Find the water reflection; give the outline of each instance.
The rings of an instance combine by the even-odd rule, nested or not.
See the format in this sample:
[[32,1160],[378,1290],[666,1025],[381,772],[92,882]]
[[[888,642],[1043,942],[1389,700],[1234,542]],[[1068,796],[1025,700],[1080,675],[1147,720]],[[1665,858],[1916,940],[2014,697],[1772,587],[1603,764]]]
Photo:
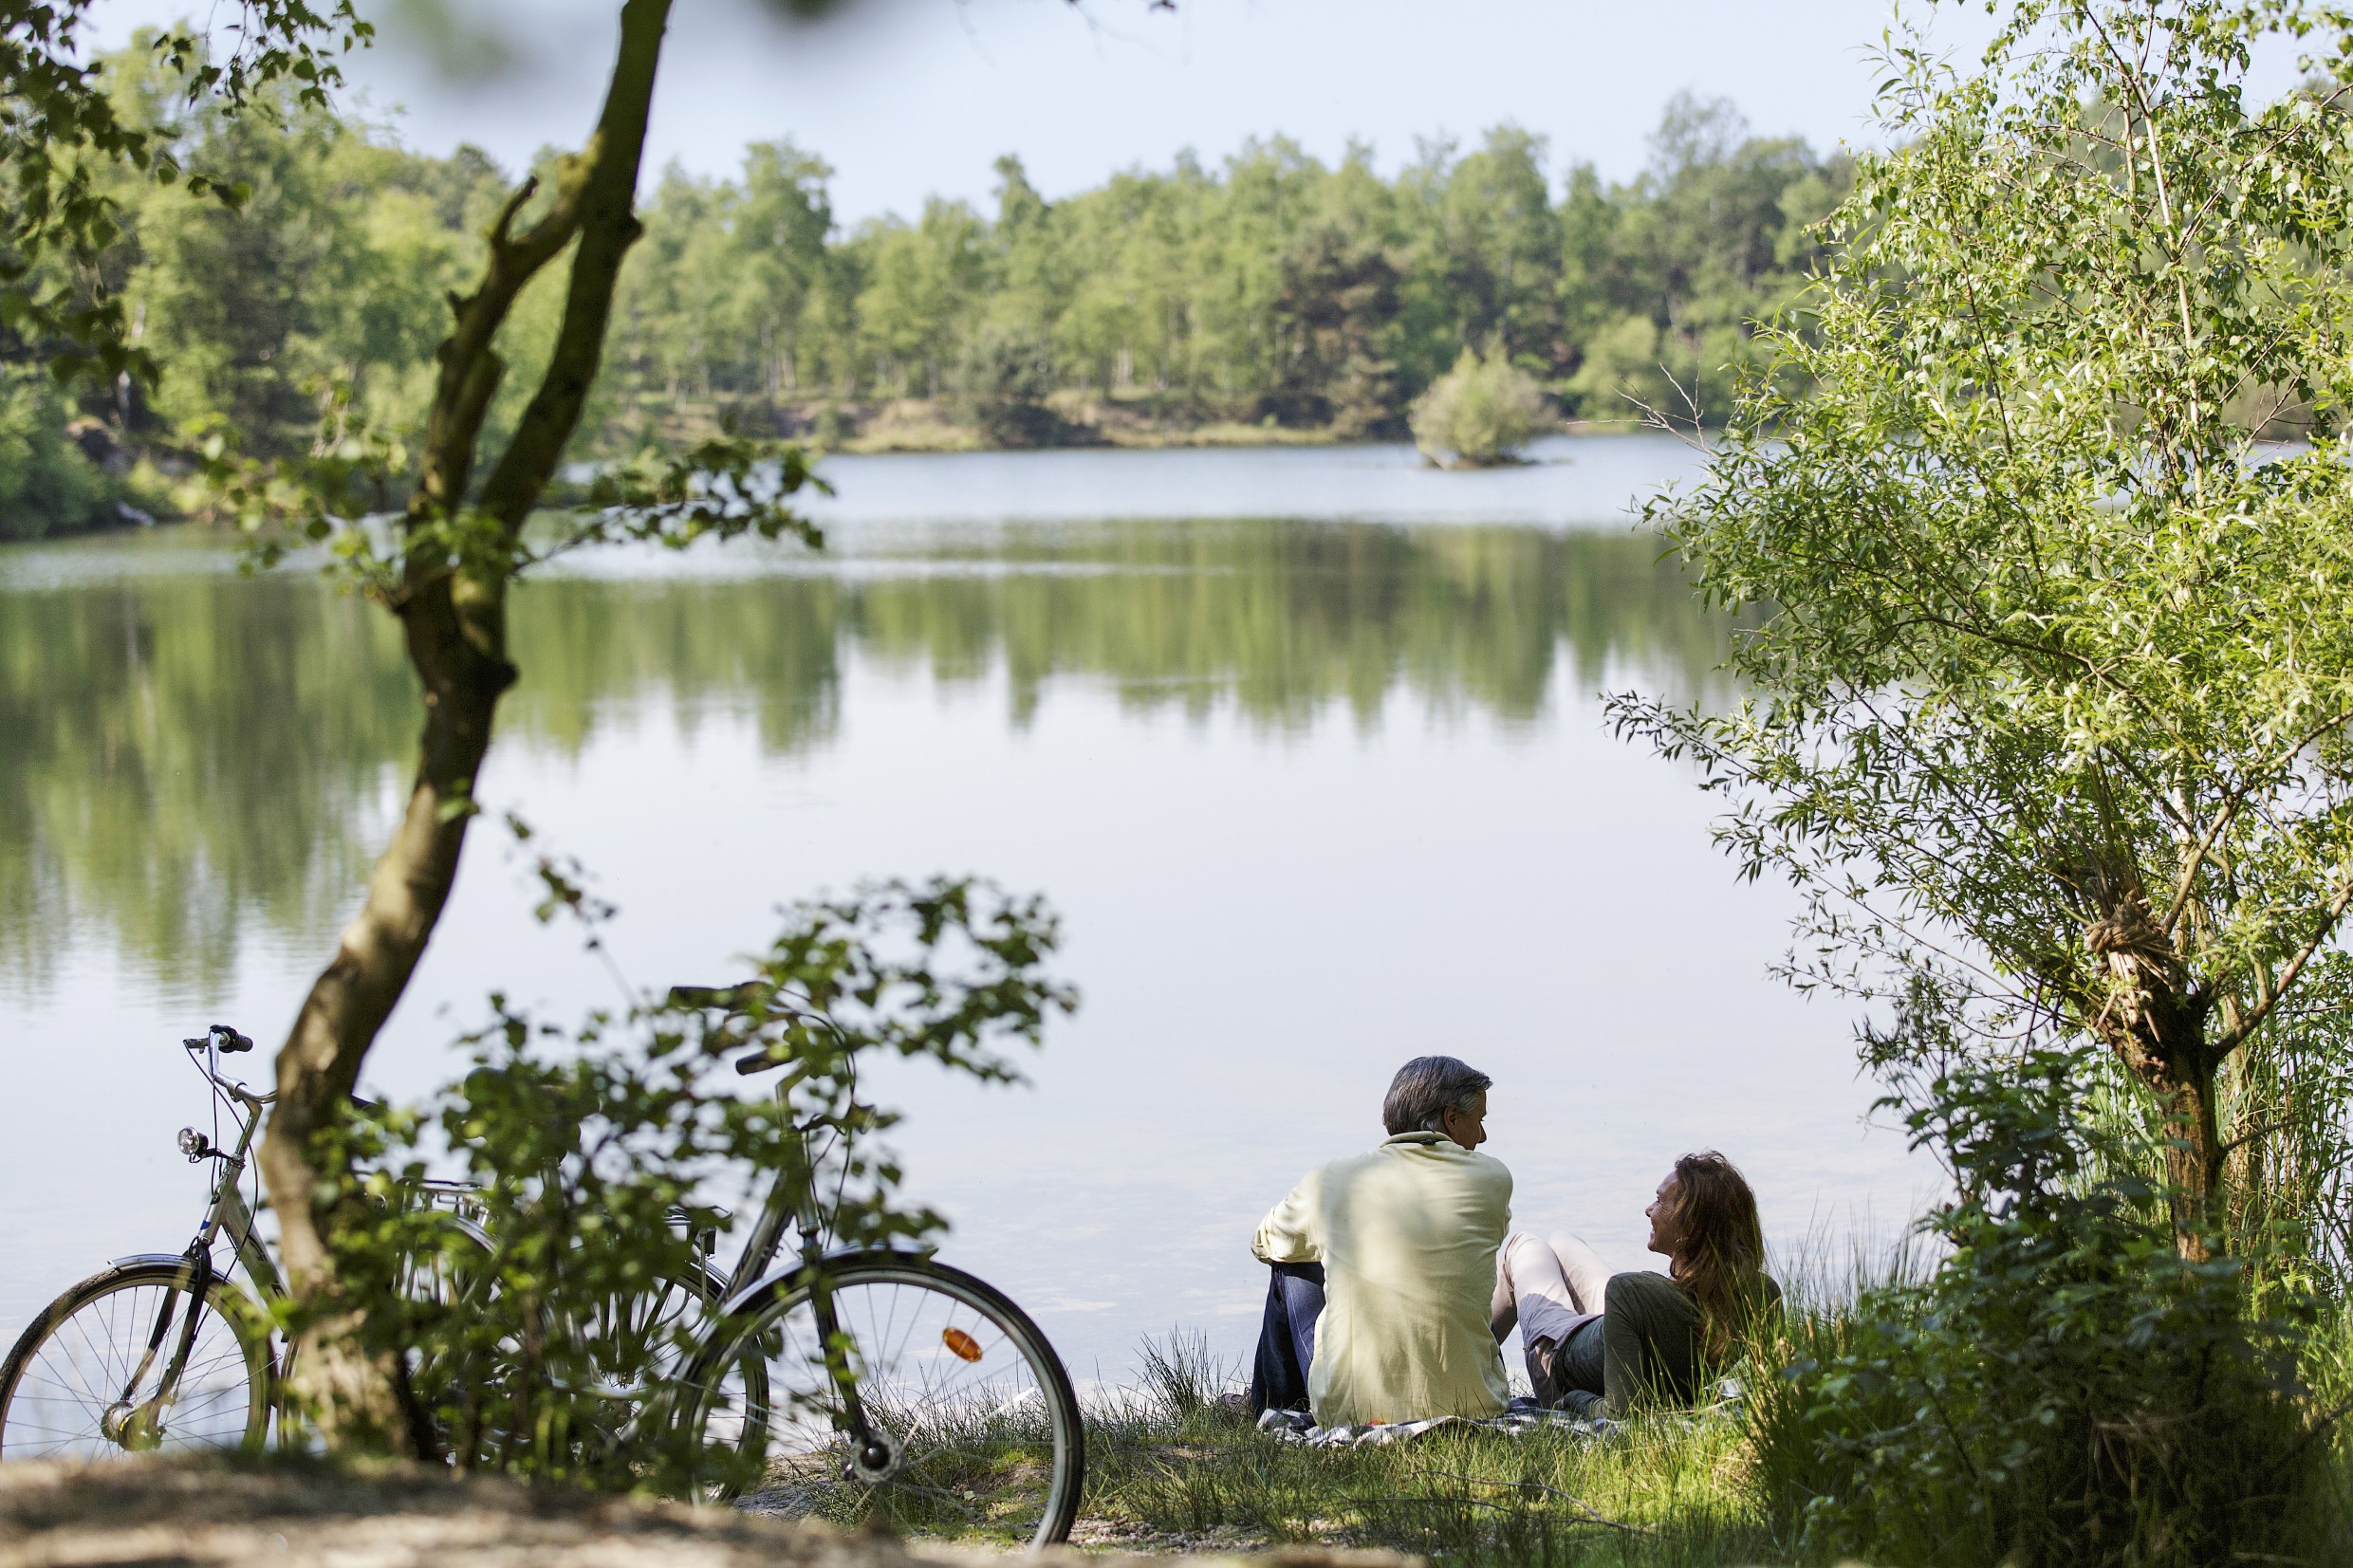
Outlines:
[[[1567,682],[1587,692],[1607,679],[1694,692],[1722,656],[1728,623],[1697,606],[1649,536],[1483,527],[1223,521],[993,527],[844,526],[823,560],[736,551],[713,576],[572,576],[533,582],[518,596],[513,635],[525,677],[504,710],[502,742],[572,755],[654,701],[690,731],[702,714],[753,715],[760,744],[774,755],[822,748],[835,735],[847,670],[922,672],[952,687],[1002,677],[1012,726],[1027,726],[1057,680],[1098,682],[1130,711],[1237,712],[1261,732],[1299,731],[1337,706],[1369,729],[1399,691],[1435,712],[1478,710],[1516,726],[1541,726]],[[232,968],[241,943],[262,934],[315,948],[351,899],[404,787],[415,728],[415,691],[390,618],[300,572],[253,581],[223,573],[218,549],[200,540],[137,539],[16,554],[0,582],[0,806],[19,828],[0,840],[0,972],[38,994],[76,941],[112,945],[131,970],[169,989],[204,988]]]

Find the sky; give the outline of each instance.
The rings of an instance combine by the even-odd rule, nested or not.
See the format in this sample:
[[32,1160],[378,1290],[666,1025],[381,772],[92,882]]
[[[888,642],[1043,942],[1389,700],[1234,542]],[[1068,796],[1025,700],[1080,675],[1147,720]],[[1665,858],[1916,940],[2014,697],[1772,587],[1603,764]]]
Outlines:
[[[1888,0],[1681,0],[1673,6],[1609,0],[1179,0],[1173,11],[1118,0],[861,0],[816,23],[786,22],[768,0],[677,0],[650,132],[648,179],[673,161],[700,175],[732,174],[747,142],[787,137],[833,164],[836,213],[848,225],[888,212],[913,216],[932,194],[991,207],[994,158],[1013,152],[1049,199],[1088,188],[1122,168],[1162,168],[1186,148],[1214,165],[1253,137],[1288,136],[1328,162],[1361,138],[1385,174],[1415,158],[1421,138],[1450,137],[1471,143],[1505,120],[1547,138],[1554,177],[1581,159],[1614,180],[1635,176],[1664,105],[1679,91],[1732,100],[1759,135],[1800,135],[1821,149],[1872,141],[1873,50],[1894,13]],[[575,145],[593,120],[616,31],[616,0],[361,0],[384,39],[347,68],[366,105],[394,120],[405,143],[435,155],[471,141],[515,169],[544,144]],[[94,0],[96,41],[119,43],[138,25],[185,15],[224,25],[234,16],[231,0]],[[1990,28],[1979,6],[1913,7],[1943,46],[1973,55]]]

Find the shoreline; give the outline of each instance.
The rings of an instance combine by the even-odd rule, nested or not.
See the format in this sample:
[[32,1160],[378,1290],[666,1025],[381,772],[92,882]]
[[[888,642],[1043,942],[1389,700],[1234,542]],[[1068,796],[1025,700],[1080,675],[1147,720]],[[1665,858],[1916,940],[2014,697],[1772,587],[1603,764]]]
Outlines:
[[[986,442],[970,427],[885,420],[859,434],[828,444],[806,432],[768,438],[804,447],[818,459],[836,456],[924,455],[1181,451],[1344,450],[1411,445],[1410,439],[1388,434],[1343,439],[1326,429],[1298,430],[1273,426],[1220,423],[1161,429],[1127,428],[1103,433],[1103,438],[1032,445]],[[187,512],[165,511],[87,526],[53,528],[26,536],[0,531],[0,546],[106,538],[204,524],[209,520]],[[1564,420],[1537,436],[1581,438],[1643,434],[1641,421]],[[559,480],[549,488],[547,509],[560,510],[580,503],[585,489]],[[1477,472],[1542,464],[1546,458],[1524,458],[1497,465],[1473,466],[1423,463],[1431,471]],[[671,438],[683,443],[695,436],[683,431]]]

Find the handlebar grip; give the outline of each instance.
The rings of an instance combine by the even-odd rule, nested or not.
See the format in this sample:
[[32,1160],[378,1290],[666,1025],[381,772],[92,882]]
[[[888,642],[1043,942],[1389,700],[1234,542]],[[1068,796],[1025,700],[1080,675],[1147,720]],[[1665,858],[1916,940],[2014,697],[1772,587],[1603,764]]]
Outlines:
[[249,1052],[254,1049],[253,1040],[231,1026],[219,1024],[211,1026],[211,1035],[219,1039],[219,1049],[225,1054]]

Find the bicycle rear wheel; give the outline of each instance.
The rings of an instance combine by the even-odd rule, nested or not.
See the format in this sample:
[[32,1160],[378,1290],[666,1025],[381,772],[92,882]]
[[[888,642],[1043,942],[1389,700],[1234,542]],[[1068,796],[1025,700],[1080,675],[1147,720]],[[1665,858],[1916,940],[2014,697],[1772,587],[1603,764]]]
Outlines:
[[[191,1303],[185,1264],[157,1262],[119,1265],[85,1280],[56,1299],[25,1332],[0,1368],[0,1457],[103,1459],[154,1449],[239,1448],[257,1452],[267,1439],[276,1368],[268,1331],[250,1299],[226,1281],[213,1281],[173,1400],[158,1399]],[[147,1355],[160,1315],[168,1309],[174,1315],[153,1357]]]
[[[713,1463],[715,1488],[750,1512],[885,1525],[900,1533],[998,1545],[1042,1547],[1066,1539],[1079,1506],[1084,1476],[1084,1435],[1077,1397],[1051,1345],[1019,1308],[986,1282],[926,1259],[878,1252],[828,1264],[824,1280],[856,1393],[882,1453],[862,1455],[848,1435],[844,1399],[828,1371],[817,1310],[818,1282],[806,1268],[774,1282],[726,1324],[690,1372],[686,1410]],[[742,1374],[758,1368],[767,1387],[754,1393]]]

